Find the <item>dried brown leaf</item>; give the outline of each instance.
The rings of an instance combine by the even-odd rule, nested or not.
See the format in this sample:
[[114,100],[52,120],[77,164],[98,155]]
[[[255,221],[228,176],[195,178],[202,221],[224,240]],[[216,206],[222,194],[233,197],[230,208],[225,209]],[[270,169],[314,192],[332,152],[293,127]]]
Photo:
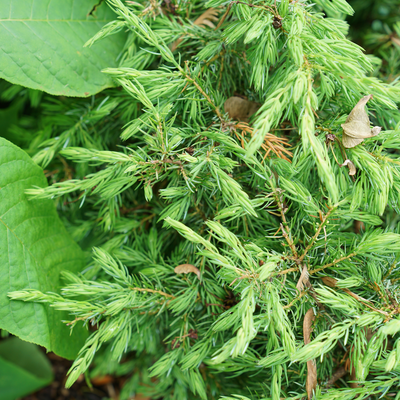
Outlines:
[[227,112],[230,118],[234,120],[248,122],[253,114],[255,114],[261,106],[260,104],[255,102],[249,101],[240,97],[236,96],[232,96],[225,101],[224,106],[225,112]]
[[321,278],[322,282],[324,282],[326,286],[332,287],[336,287],[337,281],[337,280],[328,276],[324,276]]
[[336,279],[329,277],[322,277],[321,280],[328,286],[334,288],[332,287],[336,287],[337,281]]
[[[308,360],[307,363],[307,374],[306,389],[308,397],[308,400],[311,400],[313,396],[313,392],[316,388],[317,384],[317,372],[315,360]],[[304,344],[306,345],[311,342],[311,334],[313,330],[312,325],[315,319],[315,316],[312,308],[310,308],[305,315],[303,323],[303,330]]]
[[309,286],[309,273],[307,267],[308,266],[303,265],[303,268],[300,277],[296,286],[296,287],[300,292],[304,289],[304,285]]
[[380,133],[381,128],[379,127],[370,128],[370,121],[367,113],[365,109],[366,103],[374,96],[370,95],[367,95],[360,100],[353,109],[342,126],[343,130],[343,143],[344,147],[349,148],[354,147],[362,142],[366,138],[375,136]]
[[308,397],[309,400],[311,400],[313,396],[313,392],[316,388],[317,384],[317,370],[315,360],[310,360],[308,361],[307,362],[307,376],[306,389]]
[[175,266],[174,272],[177,274],[182,274],[182,273],[186,274],[191,273],[195,273],[200,281],[201,277],[201,275],[200,270],[196,267],[190,264],[183,264],[176,267]]
[[365,231],[366,228],[364,222],[358,220],[354,220],[353,227],[354,225],[354,233],[359,234],[362,232],[360,231]]
[[393,36],[392,38],[391,36],[391,41],[398,46],[400,46],[400,39],[397,37]]
[[106,385],[112,383],[115,379],[113,376],[109,375],[103,375],[105,376],[100,376],[94,377],[90,379],[94,386],[101,386]]
[[194,21],[194,24],[198,26],[204,27],[205,24],[211,28],[215,28],[215,25],[210,21],[217,21],[219,12],[217,9],[211,8],[209,9],[208,9],[200,16]]
[[304,344],[306,345],[310,343],[311,341],[311,334],[313,330],[312,327],[313,321],[314,323],[315,317],[314,312],[312,308],[311,308],[306,312],[303,323],[303,328]]
[[349,175],[351,176],[355,175],[357,171],[355,166],[353,162],[351,160],[347,159],[346,159],[343,164],[339,165],[340,167],[347,166],[349,169]]

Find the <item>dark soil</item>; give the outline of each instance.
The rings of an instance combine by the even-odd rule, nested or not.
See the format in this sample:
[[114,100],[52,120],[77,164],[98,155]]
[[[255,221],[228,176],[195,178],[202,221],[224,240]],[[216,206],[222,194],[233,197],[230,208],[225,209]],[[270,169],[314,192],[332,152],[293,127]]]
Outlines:
[[89,388],[83,375],[78,380],[71,388],[67,389],[65,388],[65,384],[67,377],[67,373],[73,362],[64,359],[52,353],[46,353],[47,356],[52,365],[54,376],[54,381],[48,386],[34,393],[24,397],[20,400],[92,400],[113,399],[117,399],[117,394],[120,388],[116,386],[114,380],[111,376],[97,379],[92,382],[93,388]]

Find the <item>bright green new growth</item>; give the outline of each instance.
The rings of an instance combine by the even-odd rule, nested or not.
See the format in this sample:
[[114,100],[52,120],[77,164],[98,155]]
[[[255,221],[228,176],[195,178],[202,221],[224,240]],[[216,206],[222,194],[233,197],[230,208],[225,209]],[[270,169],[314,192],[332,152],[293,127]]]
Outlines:
[[[400,307],[398,303],[400,234],[396,216],[400,210],[399,111],[400,86],[396,81],[384,83],[370,74],[380,61],[346,38],[348,27],[342,16],[354,12],[346,0],[225,2],[220,0],[146,4],[107,0],[119,19],[105,26],[88,45],[112,39],[115,32],[129,30],[122,66],[103,70],[123,90],[111,89],[84,103],[67,104],[48,99],[47,112],[57,137],[43,130],[27,150],[41,166],[64,164],[64,173],[54,172],[52,186],[27,190],[32,199],[60,198],[59,209],[69,218],[68,227],[73,236],[93,257],[81,275],[65,272],[66,283],[60,294],[28,289],[8,294],[12,299],[48,303],[56,309],[70,312],[70,326],[96,326],[78,355],[66,384],[70,385],[94,362],[94,373],[131,374],[120,396],[124,400],[138,392],[165,399],[298,399],[314,395],[316,399],[353,399],[397,393],[400,379]],[[342,125],[360,97],[374,95],[368,106],[372,123],[383,127],[382,133],[349,150],[341,146]],[[229,120],[222,104],[236,92],[262,104],[251,127]],[[274,148],[270,133],[286,135],[293,147],[291,163],[271,153],[266,157],[263,142]],[[52,117],[51,101],[77,119],[65,122]],[[315,359],[317,375],[312,388],[306,386],[308,366]],[[175,266],[192,263],[201,273],[175,274]],[[311,326],[303,327],[304,315],[312,307],[316,319]],[[350,177],[348,168],[340,166],[347,158],[356,166],[356,175]],[[219,13],[218,23],[206,10],[212,7]],[[342,371],[341,381],[331,382],[337,371]]]

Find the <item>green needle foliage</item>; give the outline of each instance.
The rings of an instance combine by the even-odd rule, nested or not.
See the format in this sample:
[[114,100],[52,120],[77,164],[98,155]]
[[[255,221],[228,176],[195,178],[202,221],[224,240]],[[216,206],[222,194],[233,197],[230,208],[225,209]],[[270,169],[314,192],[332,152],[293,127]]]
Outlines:
[[[103,70],[117,85],[88,99],[57,98],[20,87],[4,85],[2,100],[25,103],[37,117],[9,127],[9,132],[46,172],[52,186],[28,189],[30,198],[54,199],[71,235],[86,252],[86,268],[79,274],[64,272],[65,284],[59,294],[26,289],[8,294],[12,299],[47,303],[70,314],[69,326],[87,325],[91,332],[69,372],[68,387],[92,365],[91,375],[110,373],[129,376],[119,398],[128,399],[140,392],[155,399],[327,399],[399,398],[400,386],[400,112],[399,56],[400,1],[378,2],[397,6],[396,13],[378,26],[391,28],[389,44],[370,45],[377,40],[366,22],[361,34],[350,33],[358,41],[364,41],[369,53],[349,38],[346,18],[355,12],[346,0],[275,0],[231,1],[222,0],[140,1],[106,0],[116,17],[85,45],[100,47],[103,39],[112,40],[116,33],[127,32],[127,41],[118,58],[119,66]],[[359,99],[372,94],[367,111],[373,126],[381,126],[383,131],[351,149],[342,147],[342,126]],[[234,94],[261,104],[249,123],[232,120],[223,103]],[[354,6],[362,15],[364,1],[354,1]]]

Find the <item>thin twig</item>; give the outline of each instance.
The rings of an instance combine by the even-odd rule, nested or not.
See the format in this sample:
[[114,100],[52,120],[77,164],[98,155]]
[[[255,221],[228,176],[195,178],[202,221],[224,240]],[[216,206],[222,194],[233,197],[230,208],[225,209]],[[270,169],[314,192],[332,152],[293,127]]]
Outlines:
[[347,374],[345,367],[342,367],[338,368],[327,382],[326,385],[327,388],[331,387],[336,381],[340,379]]
[[218,30],[225,20],[231,8],[232,4],[233,3],[229,3],[229,4],[224,14],[214,30]]
[[297,260],[298,256],[297,251],[291,238],[290,237],[290,229],[285,216],[284,209],[283,205],[279,197],[278,191],[277,190],[274,194],[275,199],[279,208],[282,220],[281,228],[283,235],[285,238],[294,256]]
[[394,262],[391,266],[389,270],[382,279],[382,281],[386,280],[390,275],[395,267],[396,267],[396,262]]
[[223,117],[219,109],[213,102],[211,99],[205,92],[201,87],[189,74],[185,73],[184,74],[185,78],[195,86],[202,95],[206,98],[207,102],[211,105],[221,122],[223,121]]
[[307,293],[307,291],[302,291],[299,295],[294,298],[290,303],[284,306],[283,305],[283,309],[287,309],[289,308],[297,301]]
[[[335,265],[340,262],[355,256],[358,254],[355,252],[354,252],[349,255],[333,261],[334,262],[325,265],[317,269],[309,271],[309,274],[312,275],[325,269]],[[282,272],[281,273],[282,275]]]
[[282,233],[288,244],[295,258],[297,259],[297,252],[293,242],[290,237],[288,233],[285,230],[282,224],[280,224],[280,225],[282,232]]
[[360,303],[361,303],[374,311],[382,314],[386,316],[389,316],[389,313],[386,312],[375,308],[360,300],[359,299]]
[[379,160],[390,162],[395,164],[400,165],[400,162],[392,159],[393,158],[377,155],[376,155],[370,152],[367,153]]
[[[312,275],[325,269],[335,265],[340,262],[355,256],[358,253],[354,252],[349,255],[333,261],[334,262],[325,265],[317,269],[308,271],[310,275]],[[298,272],[299,269],[297,267],[293,267],[288,269],[281,271],[276,272],[275,275],[284,275],[293,272]]]
[[140,288],[132,287],[131,290],[142,292],[146,292],[159,294],[165,297],[171,298],[173,299],[177,298],[175,296],[168,294],[159,290],[155,290],[146,288]]
[[302,262],[304,258],[308,252],[314,244],[318,237],[322,229],[323,228],[324,228],[328,221],[328,219],[330,215],[335,208],[330,208],[328,212],[323,218],[323,220],[319,226],[315,234],[310,242],[304,251],[304,252],[300,258],[299,257],[299,262]]
[[294,268],[290,268],[282,271],[276,272],[276,275],[283,275],[287,274],[291,272],[297,272],[300,270],[296,267],[292,267]]

